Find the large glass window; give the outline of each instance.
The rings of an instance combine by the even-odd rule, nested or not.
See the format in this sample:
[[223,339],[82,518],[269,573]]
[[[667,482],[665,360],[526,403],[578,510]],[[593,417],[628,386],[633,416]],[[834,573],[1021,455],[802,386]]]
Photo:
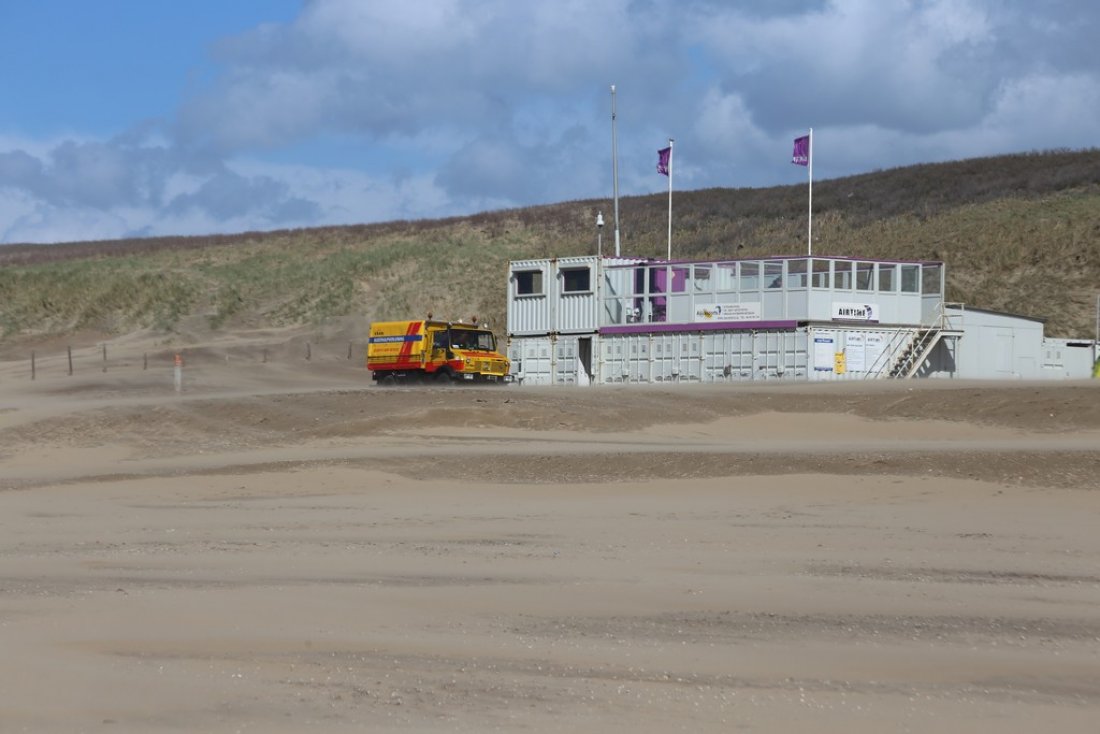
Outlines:
[[816,259],[812,261],[812,270],[811,283],[812,287],[826,289],[831,287],[830,268],[830,261],[826,260]]
[[491,351],[495,350],[495,339],[493,334],[488,331],[476,331],[464,329],[452,329],[450,333],[451,339],[451,345],[455,348],[470,350]]
[[697,264],[693,266],[693,273],[692,278],[695,292],[712,290],[711,277],[711,265],[708,264],[704,265]]
[[532,270],[530,271],[519,271],[515,272],[516,295],[519,296],[543,295],[542,270]]
[[901,292],[906,293],[915,293],[919,292],[919,280],[920,266],[915,264],[903,264],[901,267],[901,276],[900,278]]
[[649,293],[662,293],[666,292],[668,275],[666,266],[654,266],[649,269]]
[[922,266],[922,281],[921,292],[924,294],[939,294],[941,291],[941,266],[938,264],[927,264]]
[[562,287],[562,293],[585,293],[591,291],[591,270],[587,267],[564,269],[561,270],[563,282]]
[[737,268],[737,263],[733,262],[727,263],[718,263],[715,268],[716,290],[721,291],[732,291],[737,290],[737,282],[736,278]]
[[671,267],[671,274],[672,278],[670,292],[675,293],[681,293],[687,291],[687,282],[690,271],[690,267],[676,266]]
[[868,262],[858,262],[856,265],[856,290],[869,291],[873,289],[873,283],[874,263]]
[[878,263],[878,291],[883,292],[892,292],[896,290],[896,266],[891,264]]
[[754,261],[752,262],[744,262],[740,263],[740,291],[753,290],[758,290],[760,287],[760,281],[759,276],[760,266],[759,262]]
[[834,289],[851,290],[853,284],[852,273],[854,264],[848,261],[834,261]]
[[793,289],[807,287],[807,260],[788,260],[786,264],[787,266],[787,287]]
[[783,263],[779,261],[766,261],[764,264],[764,276],[763,281],[766,288],[781,288],[783,284]]

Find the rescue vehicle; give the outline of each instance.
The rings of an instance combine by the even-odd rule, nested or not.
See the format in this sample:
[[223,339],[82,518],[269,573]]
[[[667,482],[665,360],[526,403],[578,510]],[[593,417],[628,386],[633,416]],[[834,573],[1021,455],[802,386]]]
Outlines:
[[497,351],[496,337],[490,329],[476,325],[476,318],[472,323],[429,320],[374,322],[370,326],[366,365],[375,380],[382,384],[431,380],[443,384],[458,382],[502,383],[510,380],[510,360]]

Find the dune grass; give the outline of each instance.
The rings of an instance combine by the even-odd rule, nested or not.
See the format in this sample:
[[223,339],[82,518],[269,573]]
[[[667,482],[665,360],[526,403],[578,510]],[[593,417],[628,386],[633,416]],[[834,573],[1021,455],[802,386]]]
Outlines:
[[[444,318],[479,317],[503,332],[508,260],[595,253],[595,211],[610,212],[610,201],[579,201],[447,219],[188,238],[182,237],[0,247],[0,339],[92,329],[116,334],[143,327],[169,333],[188,317],[201,316],[212,330],[238,325],[312,325],[343,317],[398,319],[432,314]],[[1096,292],[1100,291],[1100,151],[1020,155],[904,168],[815,183],[814,254],[899,259],[933,259],[947,262],[948,298],[974,306],[1046,318],[1048,336],[1090,336],[1093,330]],[[806,246],[805,185],[760,189],[711,189],[674,194],[673,257],[690,258],[802,254]],[[620,200],[624,255],[663,257],[666,251],[667,198],[660,194]],[[604,232],[605,252],[611,247],[609,230]]]

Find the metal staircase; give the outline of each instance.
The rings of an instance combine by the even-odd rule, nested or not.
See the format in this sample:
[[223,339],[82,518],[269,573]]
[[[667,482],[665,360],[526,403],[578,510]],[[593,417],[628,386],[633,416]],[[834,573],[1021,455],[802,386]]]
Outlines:
[[922,327],[915,332],[907,345],[889,370],[888,377],[892,378],[905,379],[913,377],[943,337],[943,329],[936,327]]
[[962,305],[941,303],[938,313],[931,324],[923,324],[917,327],[895,329],[885,347],[875,361],[864,374],[864,379],[908,379],[916,376],[936,347],[948,336],[956,336],[962,333],[952,329],[946,310],[947,305]]

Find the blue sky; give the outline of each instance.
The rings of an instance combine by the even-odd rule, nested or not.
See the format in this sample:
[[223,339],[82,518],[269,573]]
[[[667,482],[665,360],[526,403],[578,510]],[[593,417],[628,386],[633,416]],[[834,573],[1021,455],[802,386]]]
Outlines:
[[612,197],[609,84],[617,85],[620,194],[663,192],[668,182],[655,171],[656,150],[675,137],[674,188],[765,186],[805,181],[805,169],[790,165],[791,140],[813,126],[815,180],[908,164],[1035,150],[1096,147],[1100,112],[1100,7],[1092,0],[684,0],[232,0],[101,0],[0,1],[0,243],[45,242],[270,229],[436,217],[567,200]]

